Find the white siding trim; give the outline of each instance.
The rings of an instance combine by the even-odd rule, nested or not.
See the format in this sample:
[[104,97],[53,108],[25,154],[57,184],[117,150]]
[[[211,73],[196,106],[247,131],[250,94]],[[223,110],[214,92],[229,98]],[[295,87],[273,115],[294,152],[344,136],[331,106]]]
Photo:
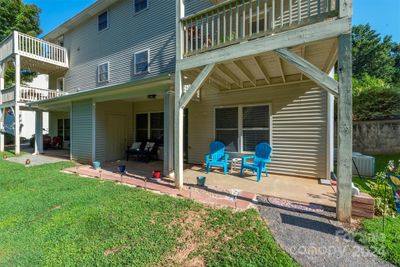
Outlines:
[[[105,83],[110,81],[110,62],[106,61],[108,62],[105,62],[98,64],[97,69],[97,82],[100,83]],[[100,80],[100,67],[104,65],[106,65],[107,63],[107,80],[103,81]]]
[[[144,49],[140,51],[134,53],[134,75],[141,75],[145,74],[150,73],[150,48],[146,48],[148,49]],[[148,67],[147,66],[147,71],[143,72],[137,72],[136,65],[137,64],[136,59],[136,55],[144,52],[147,52],[148,57],[147,61]]]
[[70,156],[70,160],[73,160],[73,143],[74,145],[73,138],[73,129],[74,125],[73,120],[73,105],[71,101],[69,107],[70,127]]
[[95,99],[92,99],[92,161],[96,161],[96,103]]

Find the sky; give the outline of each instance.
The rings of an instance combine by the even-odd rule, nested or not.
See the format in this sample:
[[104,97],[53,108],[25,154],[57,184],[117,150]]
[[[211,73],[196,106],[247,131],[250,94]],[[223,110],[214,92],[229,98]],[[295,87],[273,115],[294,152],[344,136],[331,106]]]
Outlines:
[[[370,23],[374,29],[383,35],[392,35],[393,40],[400,43],[400,0],[353,0],[353,9],[354,14],[353,19],[353,25]],[[95,0],[26,0],[23,2],[35,4],[41,8],[42,10],[40,23],[43,30],[43,34],[46,34],[91,4],[95,2]]]

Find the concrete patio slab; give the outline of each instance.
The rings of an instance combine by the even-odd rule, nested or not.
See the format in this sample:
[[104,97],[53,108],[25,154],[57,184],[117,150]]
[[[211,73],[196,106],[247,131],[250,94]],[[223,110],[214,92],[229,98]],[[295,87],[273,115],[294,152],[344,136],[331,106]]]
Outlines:
[[[68,160],[59,157],[55,157],[43,155],[38,155],[24,154],[22,155],[17,157],[13,157],[7,158],[8,161],[16,163],[22,164],[28,167],[33,166],[56,163],[66,161]],[[26,164],[27,160],[29,160],[31,164]]]
[[[185,165],[184,174],[184,184],[187,186],[196,186],[198,176],[206,176],[206,183],[210,192],[221,193],[230,193],[234,191],[249,192],[253,194],[281,198],[301,202],[322,205],[330,207],[336,207],[336,194],[332,186],[319,184],[319,180],[289,176],[271,174],[267,177],[263,176],[259,184],[256,180],[256,176],[251,173],[247,173],[241,178],[238,170],[227,175],[223,175],[220,170],[216,169],[206,175],[203,165]],[[122,164],[126,166],[127,172],[133,177],[142,179],[151,177],[153,171],[163,169],[163,161],[154,161],[146,163],[135,161],[118,161],[103,163],[102,169],[116,173],[118,165]],[[173,186],[174,180],[170,178],[165,178]]]

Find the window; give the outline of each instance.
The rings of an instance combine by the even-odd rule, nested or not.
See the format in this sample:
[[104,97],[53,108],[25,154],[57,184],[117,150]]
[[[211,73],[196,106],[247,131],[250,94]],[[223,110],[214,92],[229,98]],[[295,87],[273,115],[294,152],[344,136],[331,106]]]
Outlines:
[[134,54],[134,74],[140,74],[149,72],[149,50],[145,50]]
[[227,151],[238,152],[238,128],[239,130],[238,123],[238,108],[220,108],[216,110],[216,135],[215,133],[216,140],[222,141],[226,146]]
[[137,13],[142,11],[148,8],[148,0],[134,0],[134,12]]
[[106,11],[102,13],[98,16],[98,30],[99,32],[104,30],[108,29],[109,26],[108,23],[109,18],[108,11]]
[[62,78],[57,78],[57,88],[56,88],[57,90],[64,91],[64,78],[60,77]]
[[145,141],[149,139],[148,128],[149,128],[148,119],[148,115],[147,113],[145,114],[137,114],[136,117],[136,141],[140,142]]
[[98,66],[98,82],[108,82],[109,80],[109,63],[103,63]]
[[261,142],[266,142],[270,143],[270,105],[258,105],[256,106],[245,106],[221,108],[217,108],[215,111],[215,139],[225,143],[227,151],[234,152],[254,152],[255,146]]
[[63,141],[69,141],[70,139],[70,120],[68,119],[58,119],[57,122],[57,136],[63,138]]
[[243,107],[242,112],[242,120],[243,142],[242,147],[244,151],[254,151],[256,145],[261,142],[265,142],[269,143],[269,139],[270,134],[269,129],[269,106],[261,106]]
[[164,126],[164,112],[159,112],[157,113],[150,113],[136,114],[136,138],[135,138],[137,142],[142,142],[150,139],[151,140],[158,141],[161,143],[163,142]]

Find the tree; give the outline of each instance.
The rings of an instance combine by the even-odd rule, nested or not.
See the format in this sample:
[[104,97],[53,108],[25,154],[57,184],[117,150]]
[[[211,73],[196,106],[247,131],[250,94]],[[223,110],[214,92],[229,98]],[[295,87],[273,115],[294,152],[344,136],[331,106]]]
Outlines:
[[[20,0],[0,0],[0,42],[6,38],[14,31],[18,31],[32,36],[36,36],[42,32],[39,25],[39,15],[41,10],[35,5],[29,4],[25,4]],[[5,79],[6,81],[6,85],[12,84],[14,79],[14,72],[13,67],[8,67],[6,73]],[[29,83],[35,75],[28,71],[24,71],[26,72],[22,72],[22,80]]]
[[41,10],[35,5],[29,4],[25,4],[20,0],[0,0],[0,42],[4,39],[14,31],[19,31],[28,34],[32,36],[36,36],[42,32],[39,25],[39,15]]
[[395,59],[393,55],[393,49],[396,45],[392,40],[391,36],[386,36],[381,38],[380,34],[373,30],[369,24],[364,25],[360,25],[353,27],[353,74],[355,78],[362,79],[366,75],[381,79],[390,84],[396,80],[395,76],[398,70],[396,68],[395,63]]
[[392,53],[394,58],[395,64],[395,66],[396,72],[395,72],[393,81],[399,88],[400,86],[400,43],[399,43],[395,45],[394,46],[392,49]]

